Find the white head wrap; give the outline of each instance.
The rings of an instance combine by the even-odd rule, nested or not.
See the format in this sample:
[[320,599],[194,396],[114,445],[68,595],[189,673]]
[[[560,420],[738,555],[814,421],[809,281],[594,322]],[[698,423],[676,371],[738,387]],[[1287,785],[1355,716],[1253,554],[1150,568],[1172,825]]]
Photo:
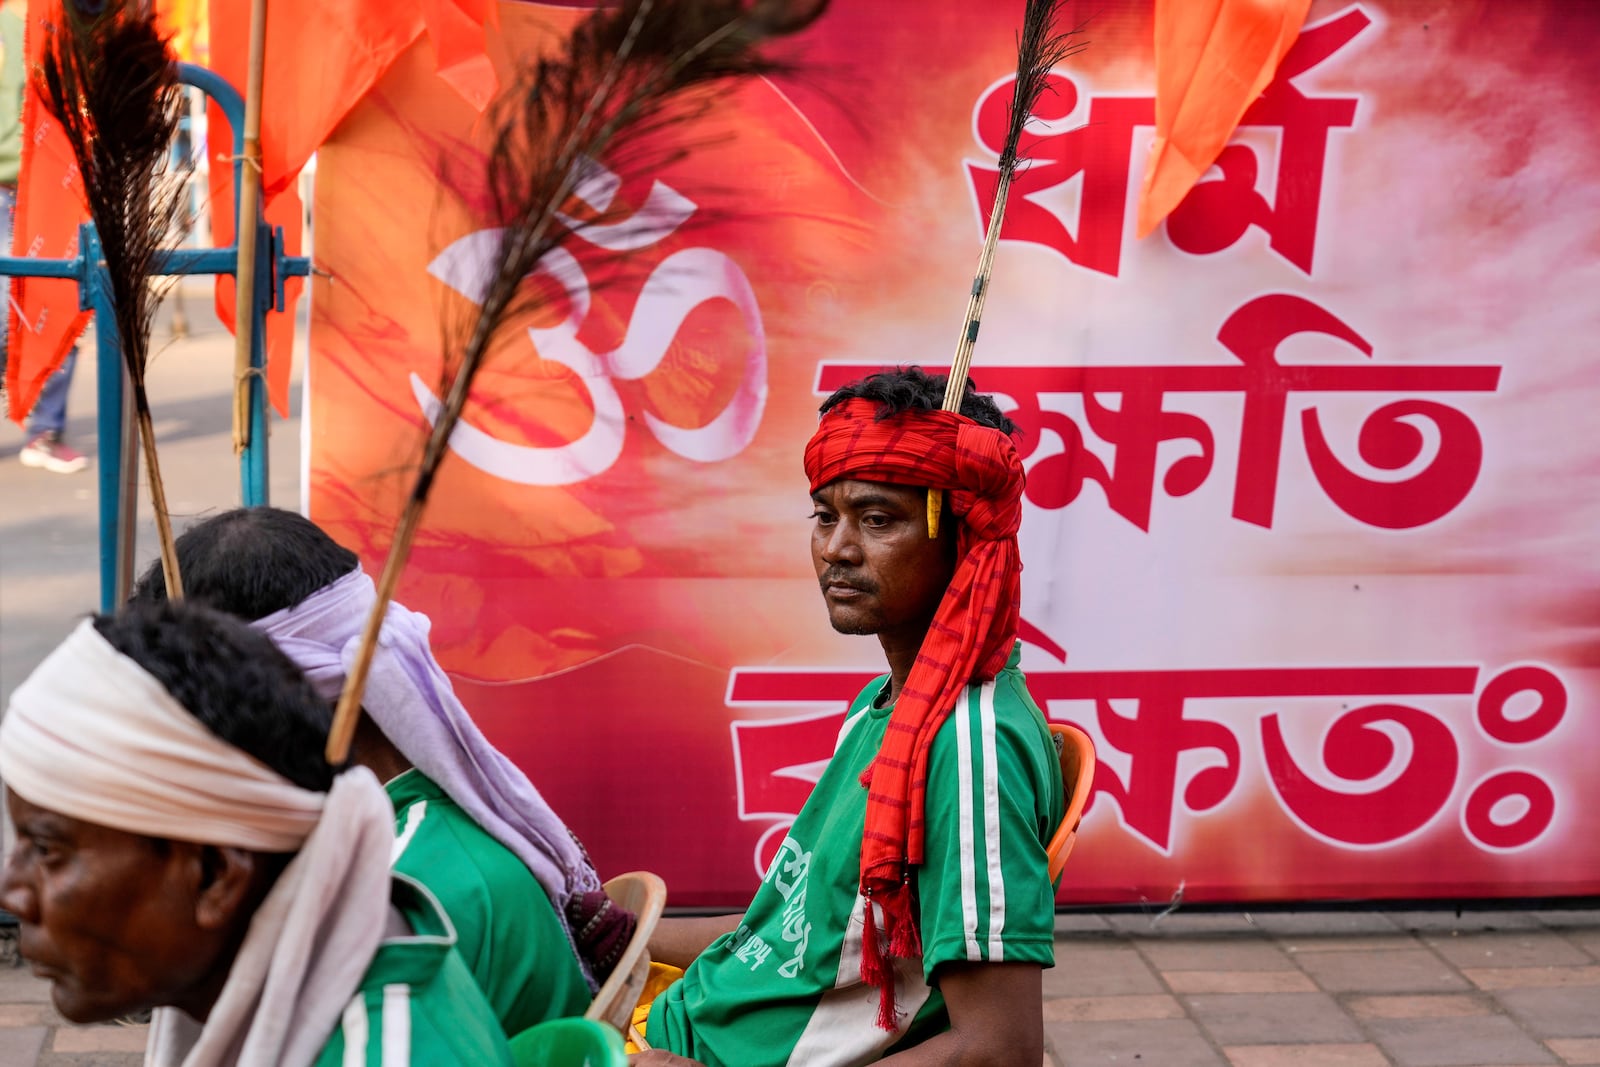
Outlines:
[[0,728],[0,779],[30,802],[81,820],[132,833],[275,852],[296,851],[317,825],[327,795],[300,788],[240,750],[224,742],[179,705],[166,689],[132,660],[118,652],[85,619],[15,692]]
[[16,690],[0,727],[0,779],[23,799],[64,815],[131,833],[262,851],[297,852],[255,914],[217,1002],[198,1036],[191,1025],[183,1047],[155,1047],[181,1029],[175,1008],[158,1011],[149,1063],[193,1066],[298,1067],[314,1062],[376,951],[387,922],[393,813],[372,773],[360,768],[340,774],[329,794],[303,789],[210,732],[134,661],[115,650],[86,619]]
[[[522,861],[546,891],[592,987],[594,968],[577,943],[568,910],[575,895],[600,892],[601,882],[581,845],[522,770],[488,741],[457,697],[452,684],[430,650],[430,618],[393,602],[388,605],[366,686],[363,709],[413,766],[443,789],[468,816]],[[359,567],[294,605],[255,622],[304,673],[321,695],[332,702],[343,688],[377,595],[373,580]]]

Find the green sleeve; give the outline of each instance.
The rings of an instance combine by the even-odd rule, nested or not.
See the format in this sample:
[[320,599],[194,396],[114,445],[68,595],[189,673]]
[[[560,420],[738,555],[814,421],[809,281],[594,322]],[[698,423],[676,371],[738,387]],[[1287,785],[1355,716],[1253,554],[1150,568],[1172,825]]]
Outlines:
[[970,687],[936,737],[930,754],[925,859],[917,874],[924,971],[930,982],[937,966],[952,961],[992,962],[1021,961],[1053,966],[1054,893],[1048,876],[1045,846],[1065,812],[1059,766],[1044,718],[1028,696],[1019,672],[1007,670],[994,683]]
[[582,1014],[592,997],[553,905],[532,873],[515,855],[484,832],[466,814],[449,802],[429,801],[419,828],[394,864],[396,872],[413,877],[435,893],[454,924],[459,954],[510,1036],[548,1019]]

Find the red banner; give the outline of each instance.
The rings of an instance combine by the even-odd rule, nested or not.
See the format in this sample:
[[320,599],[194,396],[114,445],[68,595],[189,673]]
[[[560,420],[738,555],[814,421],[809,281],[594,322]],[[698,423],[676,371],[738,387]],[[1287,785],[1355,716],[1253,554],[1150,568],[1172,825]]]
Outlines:
[[[1600,893],[1600,842],[1581,825],[1600,795],[1585,754],[1600,746],[1590,461],[1582,448],[1595,391],[1594,125],[1600,110],[1585,64],[1600,41],[1600,13],[1578,3],[1321,2],[1210,171],[1149,239],[1134,240],[1136,201],[1155,127],[1152,3],[1124,0],[1096,15],[1089,50],[1058,70],[1027,131],[973,377],[1018,421],[1029,479],[1023,528],[1025,669],[1041,707],[1094,736],[1102,769],[1061,896],[1071,902],[1238,900]],[[803,44],[804,76],[727,92],[681,159],[634,181],[597,168],[582,193],[595,210],[645,212],[650,228],[591,229],[536,273],[554,299],[500,340],[455,436],[400,599],[434,618],[433,644],[477,718],[562,810],[606,872],[646,866],[666,876],[676,904],[742,903],[827,759],[846,700],[884,666],[875,641],[832,634],[811,573],[802,453],[821,395],[874,366],[948,361],[991,200],[1022,4],[860,2],[836,6]],[[387,546],[440,384],[442,328],[468,308],[495,237],[471,221],[486,132],[477,112],[440,80],[431,41],[415,41],[320,152],[309,403],[311,514],[376,568]],[[564,5],[505,4],[490,56],[549,48],[577,15]],[[625,267],[603,268],[601,254],[627,247]]]

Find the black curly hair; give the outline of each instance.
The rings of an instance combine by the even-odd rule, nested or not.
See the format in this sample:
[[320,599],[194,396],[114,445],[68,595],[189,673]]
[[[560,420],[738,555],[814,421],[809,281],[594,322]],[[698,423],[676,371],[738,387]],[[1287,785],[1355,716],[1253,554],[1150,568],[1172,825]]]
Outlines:
[[331,707],[320,698],[295,665],[263,634],[232,615],[188,602],[131,603],[117,614],[94,616],[93,626],[107,642],[155,678],[180,705],[220,739],[245,752],[302,788],[324,792],[331,788],[334,772],[322,756],[331,718]]
[[[875,401],[880,405],[877,417],[881,421],[906,411],[939,410],[943,405],[947,376],[929,374],[919,366],[902,366],[875,373],[838,389],[821,404],[819,412],[824,414],[837,405],[857,398]],[[968,377],[960,413],[976,422],[999,430],[1008,435],[1016,435],[1018,428],[1016,423],[1005,415],[989,395],[979,393],[973,380]]]
[[[357,568],[360,558],[336,542],[316,524],[292,511],[268,507],[248,507],[222,512],[188,528],[175,542],[186,598],[247,620],[255,621],[294,605]],[[160,603],[167,597],[159,560],[146,571],[135,587],[129,602]]]

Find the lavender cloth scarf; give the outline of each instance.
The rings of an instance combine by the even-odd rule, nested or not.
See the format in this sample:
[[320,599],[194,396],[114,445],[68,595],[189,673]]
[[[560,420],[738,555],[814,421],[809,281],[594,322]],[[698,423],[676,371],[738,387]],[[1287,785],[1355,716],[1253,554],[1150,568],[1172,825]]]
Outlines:
[[[492,836],[518,856],[545,889],[574,948],[587,980],[594,986],[594,967],[578,948],[569,918],[569,904],[577,897],[601,890],[600,880],[583,848],[527,777],[483,736],[457,698],[429,646],[430,619],[393,602],[388,607],[363,701],[364,710],[403,755]],[[325,700],[336,701],[353,661],[365,620],[376,598],[375,583],[360,567],[297,604],[253,623],[299,666]]]

